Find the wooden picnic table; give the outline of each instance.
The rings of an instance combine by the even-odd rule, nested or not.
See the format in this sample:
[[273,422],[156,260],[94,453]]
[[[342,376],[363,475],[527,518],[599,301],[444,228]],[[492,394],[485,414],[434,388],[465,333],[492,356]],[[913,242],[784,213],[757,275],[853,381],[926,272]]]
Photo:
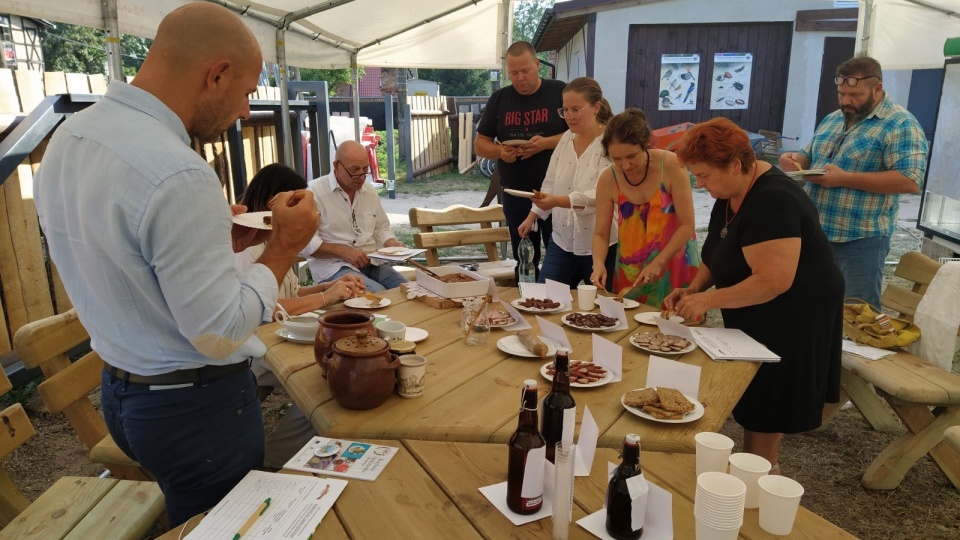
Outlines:
[[[429,331],[429,337],[417,345],[417,353],[428,357],[424,395],[417,399],[406,399],[393,395],[377,409],[361,411],[343,409],[334,400],[319,367],[314,363],[313,346],[288,342],[277,335],[278,324],[265,325],[257,333],[268,348],[265,358],[293,400],[320,433],[331,437],[399,440],[409,438],[438,441],[483,442],[506,442],[517,425],[518,389],[524,379],[537,378],[541,396],[549,392],[551,386],[538,372],[546,360],[510,356],[496,348],[496,341],[510,333],[492,328],[486,347],[465,346],[460,332],[460,309],[437,309],[417,300],[409,300],[398,288],[382,293],[392,303],[377,313]],[[628,337],[640,328],[632,315],[651,308],[643,307],[627,311],[630,329],[600,333],[605,338],[623,345],[623,381],[589,389],[573,388],[572,393],[577,403],[577,425],[581,422],[584,406],[588,406],[600,429],[599,445],[618,449],[626,432],[639,433],[647,450],[675,452],[695,452],[694,434],[703,431],[719,431],[760,366],[751,362],[715,362],[698,348],[679,357],[677,361],[702,367],[698,397],[706,412],[700,420],[679,424],[657,423],[637,417],[624,409],[619,400],[626,391],[645,386],[649,354],[629,344]],[[592,333],[566,328],[573,350],[572,359],[586,360],[592,358]],[[507,302],[520,296],[517,288],[499,289],[499,297]],[[560,325],[561,313],[540,315]],[[523,315],[536,328],[534,316]],[[651,332],[657,327],[645,326]]]
[[[315,531],[314,538],[332,539],[361,538],[515,538],[552,539],[552,520],[547,518],[516,527],[479,492],[478,488],[506,481],[508,450],[504,444],[441,442],[405,440],[400,441],[365,441],[399,447],[399,451],[376,481],[349,480],[349,484]],[[641,464],[646,478],[672,494],[674,537],[679,539],[694,538],[695,457],[689,454],[662,453],[642,451]],[[745,540],[783,538],[797,540],[814,540],[854,539],[853,536],[801,506],[792,533],[786,536],[772,536],[759,527],[757,509],[746,510],[739,538]],[[573,521],[577,520],[602,508],[607,486],[607,462],[620,463],[615,449],[597,449],[590,476],[575,479]],[[579,525],[571,524],[570,539],[595,538]],[[187,535],[180,527],[161,536],[158,540],[176,540]],[[191,530],[200,520],[195,518],[185,525]]]

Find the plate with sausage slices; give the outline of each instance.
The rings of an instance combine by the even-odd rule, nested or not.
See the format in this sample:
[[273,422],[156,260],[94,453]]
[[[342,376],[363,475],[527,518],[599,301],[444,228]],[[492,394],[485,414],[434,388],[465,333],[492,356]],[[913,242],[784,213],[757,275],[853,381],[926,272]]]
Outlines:
[[[591,388],[605,385],[611,382],[614,378],[613,373],[602,366],[591,362],[575,360],[570,360],[570,386],[574,388]],[[554,372],[554,362],[548,362],[542,366],[540,371],[542,376],[549,381],[553,382]]]

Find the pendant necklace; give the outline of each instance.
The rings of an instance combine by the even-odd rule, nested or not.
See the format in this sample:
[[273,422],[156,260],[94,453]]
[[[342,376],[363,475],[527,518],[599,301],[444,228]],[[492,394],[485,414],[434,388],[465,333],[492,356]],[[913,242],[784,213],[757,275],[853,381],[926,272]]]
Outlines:
[[649,171],[650,163],[650,155],[648,150],[644,149],[646,156],[646,165],[644,173],[642,178],[636,183],[631,182],[628,177],[624,171],[624,178],[628,184],[635,187],[640,186],[644,182],[647,177]]
[[[725,223],[720,232],[720,237],[721,239],[725,238],[728,232],[728,227],[736,217],[739,211],[739,207],[733,214],[734,215],[728,217],[730,206],[730,199],[728,199],[725,209]],[[755,173],[753,178],[744,193],[744,200],[746,195],[752,187],[759,175],[759,164],[755,162]],[[742,201],[741,206],[742,208]]]

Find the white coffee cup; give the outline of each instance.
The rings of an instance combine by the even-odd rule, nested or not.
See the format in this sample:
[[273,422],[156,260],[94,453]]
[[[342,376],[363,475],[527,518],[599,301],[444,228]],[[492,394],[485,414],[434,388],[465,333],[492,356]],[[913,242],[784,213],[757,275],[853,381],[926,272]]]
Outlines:
[[702,432],[695,435],[696,447],[696,473],[698,477],[705,472],[726,472],[728,460],[734,445],[733,440],[721,434],[713,432]]
[[424,391],[424,385],[426,365],[427,359],[420,355],[404,355],[399,357],[400,365],[398,371],[397,389],[400,396],[406,398],[413,398],[420,397]]
[[296,339],[307,340],[314,339],[319,327],[319,321],[317,317],[311,316],[288,316],[282,312],[278,311],[275,315],[275,320],[283,325],[284,329]]
[[730,472],[731,475],[738,478],[743,481],[747,488],[745,503],[745,508],[750,509],[759,507],[759,494],[758,479],[768,474],[771,468],[771,463],[766,459],[758,455],[747,453],[735,453],[729,456]]
[[758,478],[759,492],[759,524],[763,530],[775,535],[787,535],[792,531],[799,505],[804,489],[799,483],[787,477],[776,475],[769,475]]
[[376,329],[379,337],[387,341],[404,340],[406,333],[406,325],[398,321],[389,320],[376,323]]
[[578,308],[582,311],[589,311],[595,309],[595,302],[597,294],[597,286],[586,284],[582,284],[577,286],[578,300]]

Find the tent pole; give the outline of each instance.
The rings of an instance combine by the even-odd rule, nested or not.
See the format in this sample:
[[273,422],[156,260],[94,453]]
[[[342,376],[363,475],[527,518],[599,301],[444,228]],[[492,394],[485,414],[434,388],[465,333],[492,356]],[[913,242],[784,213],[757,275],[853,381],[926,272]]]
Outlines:
[[870,43],[872,28],[873,0],[862,0],[860,9],[858,15],[858,30],[859,38],[856,42],[855,50],[855,54],[859,54],[863,53],[870,54]]
[[104,23],[105,41],[106,47],[109,81],[119,80],[123,82],[124,76],[123,76],[119,28],[118,23],[117,0],[101,0],[101,7]]
[[277,80],[279,84],[281,107],[281,122],[282,132],[280,141],[283,146],[281,152],[282,160],[282,164],[293,167],[292,137],[291,130],[289,101],[287,95],[287,88],[288,78],[285,45],[285,27],[281,27],[277,29],[276,37],[277,51]]
[[353,79],[353,89],[354,119],[355,135],[357,143],[361,141],[360,116],[359,105],[360,107],[359,92],[359,69],[357,61],[357,55],[356,52],[351,53],[351,64]]

